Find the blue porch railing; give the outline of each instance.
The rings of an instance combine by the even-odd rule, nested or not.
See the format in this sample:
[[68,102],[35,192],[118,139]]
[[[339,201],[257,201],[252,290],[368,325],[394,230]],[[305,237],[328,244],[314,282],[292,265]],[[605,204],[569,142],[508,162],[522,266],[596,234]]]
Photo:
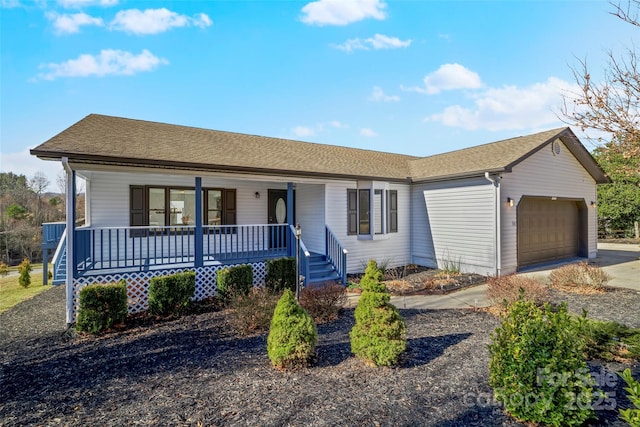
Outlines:
[[56,247],[62,236],[66,228],[66,222],[54,222],[52,223],[43,223],[43,245],[46,244],[52,243],[54,247]]
[[346,285],[347,261],[347,251],[329,227],[328,225],[325,225],[325,252],[327,260],[334,268],[342,280],[343,285]]
[[[77,275],[101,273],[111,271],[142,271],[170,266],[194,266],[196,254],[195,226],[174,226],[162,227],[152,226],[150,227],[115,227],[81,228],[75,230],[75,248],[74,255]],[[259,225],[203,226],[202,255],[204,265],[222,264],[234,262],[249,262],[287,255],[290,232],[287,224],[265,224]]]

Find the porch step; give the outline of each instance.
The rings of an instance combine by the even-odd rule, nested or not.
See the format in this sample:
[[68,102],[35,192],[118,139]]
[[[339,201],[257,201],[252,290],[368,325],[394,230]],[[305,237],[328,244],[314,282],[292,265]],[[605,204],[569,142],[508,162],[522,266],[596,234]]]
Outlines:
[[327,260],[325,255],[315,253],[311,253],[309,265],[309,275],[308,282],[309,284],[320,283],[330,281],[341,281],[340,277],[331,264]]
[[53,278],[52,285],[62,285],[66,283],[66,266],[67,256],[66,243],[62,249],[60,261],[56,268],[54,268],[53,274]]

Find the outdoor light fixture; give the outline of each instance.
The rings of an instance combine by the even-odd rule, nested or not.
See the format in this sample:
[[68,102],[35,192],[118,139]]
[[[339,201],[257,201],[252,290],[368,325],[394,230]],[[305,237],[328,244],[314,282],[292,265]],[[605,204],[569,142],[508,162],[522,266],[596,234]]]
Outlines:
[[514,205],[514,200],[512,198],[508,197],[507,200],[508,205],[511,207],[515,206]]
[[558,198],[554,196],[552,197],[551,198],[552,201],[556,201],[557,199]]
[[255,198],[258,199],[260,198],[260,194],[257,190],[255,193]]
[[590,205],[591,205],[592,208],[595,208],[597,205],[595,201],[591,201]]

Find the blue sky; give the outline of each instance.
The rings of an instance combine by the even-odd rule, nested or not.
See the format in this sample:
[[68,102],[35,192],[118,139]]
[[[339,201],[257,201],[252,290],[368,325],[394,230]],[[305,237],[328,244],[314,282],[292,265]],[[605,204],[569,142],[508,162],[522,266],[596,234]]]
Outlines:
[[611,15],[612,7],[607,1],[386,1],[380,0],[256,1],[1,0],[0,170],[30,175],[43,170],[54,184],[60,165],[30,157],[28,151],[89,114],[96,113],[184,125],[424,156],[562,126],[558,117],[562,93],[574,89],[570,65],[577,65],[577,58],[587,58],[594,80],[601,78],[607,50],[618,52],[638,41],[637,30]]

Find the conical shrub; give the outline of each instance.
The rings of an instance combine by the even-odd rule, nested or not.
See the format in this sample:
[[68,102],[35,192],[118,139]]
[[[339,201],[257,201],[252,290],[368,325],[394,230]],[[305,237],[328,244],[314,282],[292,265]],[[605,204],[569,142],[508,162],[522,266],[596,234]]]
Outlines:
[[308,365],[314,355],[317,339],[317,328],[311,316],[297,302],[291,290],[286,289],[277,304],[271,321],[267,344],[268,355],[274,367],[281,369],[288,369]]
[[382,281],[382,273],[378,268],[375,261],[369,261],[361,284],[363,291],[355,311],[355,318],[356,322],[350,333],[352,351],[357,357],[377,366],[391,366],[397,364],[399,356],[406,350],[406,324],[396,307],[389,303],[391,297]]

